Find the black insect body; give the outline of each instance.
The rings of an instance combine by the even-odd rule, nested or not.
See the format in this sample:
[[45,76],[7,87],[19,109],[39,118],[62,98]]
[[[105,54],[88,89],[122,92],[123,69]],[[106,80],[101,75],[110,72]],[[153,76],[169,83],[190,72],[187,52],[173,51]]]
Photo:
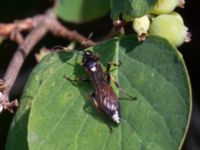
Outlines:
[[88,51],[84,51],[82,62],[85,69],[88,74],[91,81],[95,89],[95,91],[92,95],[93,103],[94,101],[95,106],[99,108],[109,117],[115,122],[118,124],[120,123],[120,104],[117,97],[109,83],[110,81],[110,76],[108,72],[106,75],[105,75],[99,62],[99,58],[94,54],[90,51],[86,50]]

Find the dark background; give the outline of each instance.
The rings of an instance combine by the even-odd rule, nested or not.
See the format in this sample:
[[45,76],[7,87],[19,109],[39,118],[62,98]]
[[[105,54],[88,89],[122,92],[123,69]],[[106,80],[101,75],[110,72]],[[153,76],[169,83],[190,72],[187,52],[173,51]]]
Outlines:
[[[200,1],[196,0],[191,0],[187,2],[185,9],[177,9],[178,12],[180,12],[184,19],[186,26],[189,27],[190,31],[192,34],[192,39],[191,43],[187,43],[181,46],[179,49],[183,55],[190,77],[192,85],[193,97],[193,108],[191,121],[188,133],[185,142],[183,146],[183,150],[200,150],[200,108],[200,104],[199,100],[200,96],[200,82],[198,78],[200,75],[199,71],[200,67],[199,63],[200,51],[200,41],[198,36],[200,35],[200,12],[199,14],[200,6]],[[19,0],[15,1],[1,0],[0,7],[0,22],[3,23],[12,22],[17,19],[21,19],[33,16],[37,14],[43,13],[46,9],[52,5],[52,0]],[[62,39],[56,38],[49,34],[35,47],[35,49],[27,59],[25,63],[15,84],[11,97],[15,98],[20,96],[27,79],[30,72],[36,64],[34,54],[36,52],[43,46],[51,48],[55,45],[61,45],[66,46],[68,42]],[[112,23],[108,16],[93,22],[81,25],[67,24],[69,28],[76,29],[81,33],[88,37],[91,31],[95,34],[92,38],[96,39],[109,31],[112,25]],[[17,44],[9,40],[5,40],[0,46],[0,78],[2,78],[5,72],[11,58],[13,54],[17,47]],[[11,114],[4,112],[0,118],[0,150],[3,149],[8,128],[5,123],[9,124],[12,116]],[[1,123],[4,122],[4,124]]]

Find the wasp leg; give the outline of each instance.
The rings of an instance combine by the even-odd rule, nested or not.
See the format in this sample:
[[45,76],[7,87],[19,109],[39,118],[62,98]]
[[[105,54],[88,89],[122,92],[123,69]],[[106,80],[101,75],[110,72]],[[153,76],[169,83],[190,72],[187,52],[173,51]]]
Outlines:
[[106,79],[109,84],[111,79],[110,73],[110,71],[111,65],[112,65],[116,67],[117,67],[121,66],[121,62],[120,60],[118,64],[110,62],[107,64],[106,73],[105,72],[106,76]]
[[92,112],[89,112],[87,108],[92,105],[90,105],[92,101],[93,106],[94,104],[96,108],[99,108],[99,106],[95,98],[95,93],[94,91],[91,95],[91,97],[90,101],[87,101],[84,107],[84,111],[90,113]]
[[[107,64],[107,69],[109,69],[111,68],[109,68],[108,67],[108,66],[112,67],[110,66],[112,65],[116,67],[120,67],[122,63],[121,63],[120,59],[117,65],[117,63],[110,62]],[[108,70],[108,71],[109,71],[110,70]]]
[[137,100],[137,97],[132,96],[127,93],[123,88],[121,88],[117,81],[114,79],[115,78],[111,76],[109,72],[107,72],[106,75],[106,79],[109,84],[110,84],[110,80],[112,80],[115,85],[120,91],[122,93],[128,97],[132,100]]
[[109,62],[107,65],[106,72],[110,72],[110,69],[112,65],[116,67],[120,67],[122,63],[121,63],[120,59],[118,65],[117,63]]
[[113,81],[115,85],[120,91],[122,93],[128,97],[132,100],[137,100],[137,97],[132,96],[130,95],[122,88],[120,86],[114,78],[114,77],[111,76],[111,80]]
[[120,86],[116,80],[115,81],[114,76],[113,78],[110,74],[110,69],[111,65],[113,65],[117,67],[121,66],[121,62],[120,60],[118,64],[114,63],[112,63],[112,62],[107,64],[106,75],[106,79],[108,83],[109,84],[110,84],[110,80],[112,80],[117,88],[119,89],[121,93],[122,93],[128,97],[132,100],[136,100],[137,98],[130,95],[122,88]]
[[95,98],[95,92],[93,92],[91,96],[92,101],[96,108],[99,108],[99,104],[97,102]]
[[73,83],[73,84],[78,82],[81,81],[91,81],[87,78],[83,77],[77,77],[74,79],[72,79],[64,75],[63,78]]

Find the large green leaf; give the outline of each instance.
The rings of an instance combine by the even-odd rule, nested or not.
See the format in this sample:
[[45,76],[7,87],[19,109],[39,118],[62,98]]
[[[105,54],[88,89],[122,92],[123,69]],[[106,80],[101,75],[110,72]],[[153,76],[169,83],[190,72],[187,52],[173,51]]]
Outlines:
[[107,14],[110,8],[110,4],[109,0],[58,0],[55,9],[56,14],[62,19],[69,22],[77,23],[81,23],[91,21],[95,19],[99,18]]
[[[122,116],[120,125],[116,126],[105,116],[98,111],[91,103],[89,99],[93,89],[92,85],[88,82],[71,83],[63,78],[64,75],[71,78],[86,76],[84,71],[80,64],[82,56],[70,53],[58,52],[47,56],[36,68],[31,76],[28,84],[22,98],[21,103],[27,103],[27,104],[20,107],[13,121],[7,143],[7,149],[18,149],[22,150],[25,143],[30,150],[41,149],[55,150],[56,149],[70,150],[77,149],[87,150],[110,149],[121,149],[126,150],[131,149],[138,150],[142,149],[163,150],[174,150],[181,147],[187,129],[191,111],[191,91],[187,72],[182,58],[175,48],[170,45],[166,40],[156,37],[150,37],[144,42],[138,42],[136,37],[129,36],[122,38],[117,38],[90,48],[100,55],[100,60],[104,67],[110,61],[117,62],[121,59],[122,65],[118,68],[113,68],[112,75],[118,80],[120,85],[130,94],[139,98],[135,101],[124,100],[125,96],[116,89],[116,93],[119,94],[122,112]],[[110,124],[113,128],[113,132],[110,134],[107,124]],[[29,97],[33,103],[28,103],[27,99]]]
[[123,16],[137,17],[140,17],[148,13],[152,7],[156,4],[157,0],[111,0],[111,17],[115,20],[116,20],[122,12]]

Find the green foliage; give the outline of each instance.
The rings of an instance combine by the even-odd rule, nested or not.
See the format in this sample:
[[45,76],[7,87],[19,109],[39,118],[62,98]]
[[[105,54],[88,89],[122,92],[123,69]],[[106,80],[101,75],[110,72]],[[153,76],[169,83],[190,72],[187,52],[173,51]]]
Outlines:
[[[71,53],[63,52],[57,52],[48,56],[36,67],[31,75],[21,99],[21,104],[13,120],[8,137],[6,150],[26,150],[28,146],[30,150],[41,149],[56,150],[54,149],[68,150],[82,149],[80,150],[117,149],[126,150],[131,149],[138,150],[142,149],[155,150],[167,150],[178,149],[182,143],[187,129],[191,111],[191,91],[187,71],[183,59],[176,49],[170,45],[167,41],[161,38],[153,36],[148,38],[145,42],[138,42],[136,37],[130,36],[122,38],[116,38],[89,48],[99,54],[101,63],[105,67],[108,61],[112,61],[117,63],[121,59],[122,65],[118,68],[113,68],[112,75],[118,80],[120,85],[130,94],[137,97],[136,101],[124,100],[125,96],[118,92],[118,88],[114,90],[119,94],[122,112],[122,118],[119,126],[115,126],[107,117],[102,114],[91,104],[90,95],[94,89],[90,82],[83,82],[73,83],[68,81],[63,78],[64,75],[72,79],[76,77],[87,76],[80,64],[82,56]],[[110,134],[107,124],[110,124],[113,128],[113,132]]]
[[122,12],[122,15],[126,18],[128,16],[130,16],[134,18],[136,17],[140,17],[148,13],[156,3],[158,1],[156,0],[111,0],[111,16],[114,20],[118,19],[119,16]]
[[[82,23],[94,20],[101,17],[105,15],[111,10],[111,16],[114,20],[118,19],[119,15],[122,14],[125,18],[129,17],[133,18],[138,17],[140,17],[146,14],[150,11],[157,1],[158,0],[122,0],[110,0],[112,1],[106,0],[72,0],[74,1],[68,0],[58,0],[56,7],[54,8],[56,13],[62,20],[75,23]],[[111,3],[111,8],[110,6]]]
[[56,13],[62,20],[75,23],[82,23],[94,20],[103,16],[107,14],[109,10],[110,6],[109,4],[109,0],[58,0],[58,2],[55,8],[55,11]]

